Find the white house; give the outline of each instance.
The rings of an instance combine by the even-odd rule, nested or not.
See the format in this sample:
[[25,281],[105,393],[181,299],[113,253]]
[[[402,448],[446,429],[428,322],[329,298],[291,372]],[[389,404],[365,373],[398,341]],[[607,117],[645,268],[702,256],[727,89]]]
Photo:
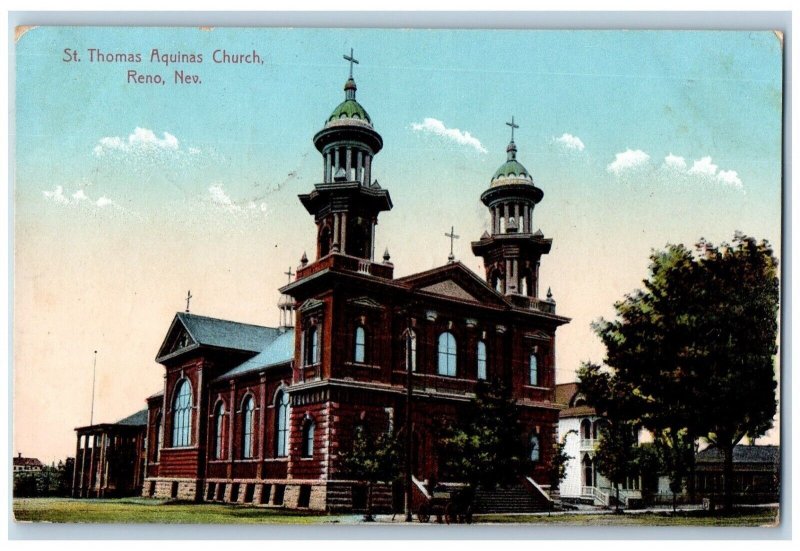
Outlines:
[[[566,476],[559,486],[561,500],[588,503],[608,507],[616,494],[613,486],[595,467],[594,455],[599,438],[601,426],[608,421],[596,414],[595,409],[588,405],[584,396],[579,393],[577,383],[556,384],[556,401],[564,407],[560,413],[558,428],[559,441],[566,439],[565,451],[570,458],[566,467]],[[641,498],[639,478],[631,478],[620,489],[620,498],[625,506],[630,498]]]

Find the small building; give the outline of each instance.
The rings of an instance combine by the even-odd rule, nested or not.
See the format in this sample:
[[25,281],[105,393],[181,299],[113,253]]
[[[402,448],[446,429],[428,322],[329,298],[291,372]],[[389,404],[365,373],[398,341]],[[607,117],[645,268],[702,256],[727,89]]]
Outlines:
[[[608,422],[602,417],[596,414],[594,408],[588,405],[584,396],[578,391],[578,383],[556,384],[556,402],[564,408],[559,412],[558,435],[559,441],[566,439],[565,451],[570,458],[566,467],[566,475],[559,487],[561,501],[590,503],[601,506],[610,506],[617,493],[612,483],[597,470],[595,463],[595,452],[603,424]],[[632,499],[641,499],[640,479],[636,477],[628,479],[620,488],[620,499],[625,506]]]
[[[780,447],[773,445],[736,445],[733,452],[733,482],[734,502],[739,503],[770,503],[779,501],[780,475]],[[721,449],[711,446],[699,452],[696,457],[696,489],[699,497],[712,499],[721,496],[723,491],[723,478],[724,456]]]
[[144,409],[113,423],[104,423],[76,428],[77,437],[76,458],[73,476],[72,497],[119,497],[141,494],[144,472],[145,436],[149,410]]
[[13,458],[13,471],[16,475],[18,473],[39,472],[43,469],[43,465],[38,458],[23,457],[21,453],[18,453],[18,456]]

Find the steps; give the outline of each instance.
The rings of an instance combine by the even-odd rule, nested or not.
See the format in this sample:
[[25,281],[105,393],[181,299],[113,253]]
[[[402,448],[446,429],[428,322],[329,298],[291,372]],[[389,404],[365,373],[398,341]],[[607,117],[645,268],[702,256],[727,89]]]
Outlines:
[[526,488],[522,483],[506,488],[498,487],[491,490],[478,489],[475,496],[474,509],[476,513],[525,513],[549,510],[550,505],[549,501],[541,495],[537,495],[532,491]]

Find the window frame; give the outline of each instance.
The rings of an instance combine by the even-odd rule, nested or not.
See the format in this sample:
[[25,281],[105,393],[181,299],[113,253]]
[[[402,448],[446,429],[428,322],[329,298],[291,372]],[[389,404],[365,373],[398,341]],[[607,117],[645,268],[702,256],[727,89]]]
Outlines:
[[487,380],[488,376],[488,356],[486,342],[482,339],[477,341],[476,350],[476,378],[479,380]]
[[535,351],[531,351],[529,358],[529,378],[528,378],[530,386],[540,386],[539,359],[538,353]]
[[252,394],[248,393],[243,400],[241,409],[242,415],[242,452],[241,454],[243,459],[252,459],[254,456],[255,432],[254,428],[255,408],[255,401]]
[[289,457],[289,434],[290,402],[288,394],[284,388],[278,390],[275,400],[276,411],[275,420],[276,431],[275,446],[275,457]]
[[226,411],[224,401],[220,400],[215,407],[214,412],[214,459],[220,460],[225,458],[225,423]]
[[316,425],[312,418],[307,418],[303,425],[301,444],[301,458],[308,459],[313,458],[315,450],[314,441]]
[[185,376],[176,384],[172,404],[172,435],[171,446],[175,448],[188,447],[192,446],[192,430],[193,391],[190,381]]
[[354,353],[353,358],[355,363],[366,363],[366,344],[367,336],[365,327],[361,324],[356,326],[354,334]]
[[457,345],[457,341],[454,334],[447,330],[440,333],[437,341],[438,345],[437,350],[437,374],[441,376],[456,377],[458,372],[457,366],[458,362]]

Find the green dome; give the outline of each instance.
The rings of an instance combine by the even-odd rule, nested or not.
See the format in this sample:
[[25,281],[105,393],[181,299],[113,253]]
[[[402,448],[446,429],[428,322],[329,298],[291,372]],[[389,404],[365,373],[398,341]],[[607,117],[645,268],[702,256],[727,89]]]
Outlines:
[[508,160],[502,165],[497,170],[492,178],[492,180],[502,177],[514,177],[512,176],[530,178],[530,175],[526,168],[519,162],[515,160]]
[[347,99],[336,107],[328,119],[328,122],[334,121],[342,118],[359,119],[371,124],[371,120],[365,109],[354,99]]
[[529,172],[516,158],[517,149],[515,144],[512,140],[507,149],[507,161],[499,167],[492,178],[492,183],[501,178],[510,178],[527,180],[533,183],[532,177]]

